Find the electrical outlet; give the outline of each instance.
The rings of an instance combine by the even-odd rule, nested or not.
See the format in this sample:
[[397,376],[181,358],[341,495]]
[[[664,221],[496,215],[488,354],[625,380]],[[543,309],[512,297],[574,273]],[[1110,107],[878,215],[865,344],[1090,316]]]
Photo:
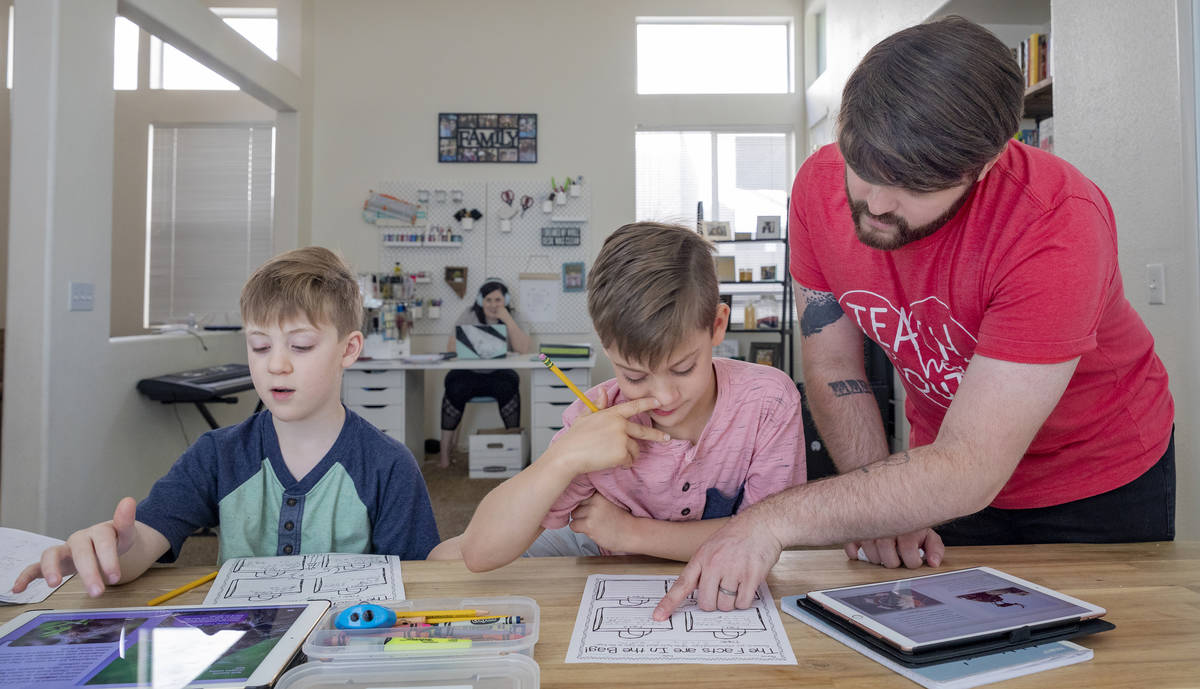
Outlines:
[[1146,285],[1148,289],[1149,296],[1148,303],[1152,305],[1158,305],[1165,304],[1165,269],[1164,264],[1147,264],[1146,269]]
[[69,311],[92,311],[94,300],[94,287],[93,283],[71,281],[69,284]]

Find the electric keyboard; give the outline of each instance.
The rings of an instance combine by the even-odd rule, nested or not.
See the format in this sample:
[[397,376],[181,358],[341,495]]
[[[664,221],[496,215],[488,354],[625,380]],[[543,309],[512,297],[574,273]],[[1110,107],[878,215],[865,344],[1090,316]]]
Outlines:
[[152,400],[164,402],[199,402],[214,401],[231,394],[254,388],[248,365],[232,363],[191,370],[140,380],[137,384],[137,390]]

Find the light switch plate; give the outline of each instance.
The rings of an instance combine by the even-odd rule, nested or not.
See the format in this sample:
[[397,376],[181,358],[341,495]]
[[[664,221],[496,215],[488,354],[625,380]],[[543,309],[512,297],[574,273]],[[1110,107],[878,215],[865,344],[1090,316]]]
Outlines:
[[70,281],[69,286],[69,311],[92,311],[94,302],[94,283]]
[[1165,304],[1165,269],[1164,264],[1147,264],[1146,269],[1146,282],[1149,296],[1148,303],[1152,305],[1161,304]]

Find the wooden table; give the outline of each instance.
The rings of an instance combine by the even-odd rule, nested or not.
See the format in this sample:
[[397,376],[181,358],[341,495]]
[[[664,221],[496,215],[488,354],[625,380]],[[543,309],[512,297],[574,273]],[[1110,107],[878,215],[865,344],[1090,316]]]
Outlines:
[[[941,571],[985,564],[1105,607],[1117,629],[1080,641],[1096,653],[1092,661],[1004,682],[1005,689],[1045,687],[1200,687],[1200,542],[1107,545],[1056,545],[950,548]],[[488,574],[472,574],[458,562],[407,562],[402,566],[408,597],[525,595],[537,599],[541,613],[540,639],[535,649],[543,687],[676,687],[729,689],[733,680],[741,687],[913,687],[918,686],[784,614],[782,618],[800,665],[796,666],[734,666],[567,664],[563,663],[587,574],[678,574],[681,564],[641,557],[522,559]],[[864,563],[847,561],[840,550],[786,551],[767,581],[775,599],[819,588],[869,583],[907,576],[908,570],[889,570]],[[39,606],[0,607],[0,623],[28,607],[65,608],[136,605],[207,573],[203,568],[155,568],[132,584],[114,589],[98,600],[87,599],[76,577]],[[178,604],[200,604],[207,585],[174,599]]]

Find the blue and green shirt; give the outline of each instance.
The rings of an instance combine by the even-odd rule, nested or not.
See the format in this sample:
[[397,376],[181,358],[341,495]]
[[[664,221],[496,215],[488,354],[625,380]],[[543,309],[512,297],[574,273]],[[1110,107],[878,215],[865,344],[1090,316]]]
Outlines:
[[342,429],[332,448],[301,481],[295,480],[283,460],[270,412],[262,411],[237,425],[206,432],[184,453],[137,507],[137,519],[165,535],[171,548],[159,561],[170,562],[177,558],[184,539],[200,528],[220,525],[220,561],[240,557],[329,552],[391,554],[407,559],[424,559],[439,539],[426,487],[412,454],[406,447],[347,409]]

